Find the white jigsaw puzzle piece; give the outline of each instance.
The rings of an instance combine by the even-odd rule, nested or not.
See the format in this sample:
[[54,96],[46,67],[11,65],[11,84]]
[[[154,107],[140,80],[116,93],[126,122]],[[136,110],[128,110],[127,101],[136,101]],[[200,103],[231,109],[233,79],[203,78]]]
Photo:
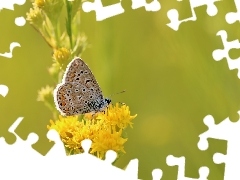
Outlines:
[[154,169],[152,172],[152,174],[153,180],[160,180],[162,177],[163,173],[161,169]]
[[167,162],[168,166],[178,166],[178,173],[177,180],[207,180],[207,178],[209,174],[209,168],[204,166],[199,168],[199,178],[195,179],[197,178],[193,178],[187,177],[185,175],[185,157],[181,156],[183,157],[175,157],[172,155],[168,155],[166,159],[166,164]]
[[101,21],[108,18],[124,13],[124,9],[122,8],[121,4],[121,0],[120,1],[120,2],[112,5],[106,6],[104,7],[101,1],[102,0],[96,0],[93,2],[88,2],[86,1],[82,3],[82,8],[84,12],[96,11],[96,19],[97,21]]
[[[209,115],[204,118],[204,123],[208,126],[208,130],[205,132],[199,135],[200,138],[198,144],[198,148],[201,150],[206,150],[208,147],[208,143],[207,139],[210,138],[218,139],[227,141],[227,151],[226,155],[224,155],[220,153],[215,153],[213,157],[213,160],[216,164],[225,163],[224,178],[224,180],[236,180],[240,179],[240,173],[239,169],[240,159],[240,130],[239,132],[240,126],[240,119],[236,122],[231,122],[229,118],[227,118],[220,123],[216,125],[214,121],[214,118],[210,115]],[[240,111],[238,111],[239,116],[240,115]]]
[[189,21],[196,21],[197,19],[197,17],[194,9],[201,6],[206,5],[207,5],[207,10],[206,10],[208,15],[211,16],[215,16],[218,12],[218,10],[215,4],[214,3],[222,0],[190,0],[191,11],[192,13],[192,17],[187,18],[182,20],[179,20],[179,14],[177,10],[176,9],[172,9],[167,12],[167,15],[170,21],[171,22],[166,25],[168,26],[174,30],[176,31],[178,30],[181,23]]
[[0,57],[1,56],[8,58],[12,58],[12,53],[14,48],[17,47],[21,47],[19,43],[17,42],[12,42],[10,45],[10,52],[0,53]]
[[[9,129],[8,131],[13,134],[15,135],[16,139],[15,143],[11,145],[7,144],[4,137],[0,137],[1,140],[0,141],[1,146],[0,151],[0,163],[2,160],[6,160],[6,162],[8,158],[14,158],[18,157],[31,158],[42,156],[41,154],[32,148],[32,145],[38,141],[38,136],[34,133],[30,133],[27,138],[26,140],[22,140],[15,132],[15,130],[19,124],[20,124],[23,119],[23,117],[19,117],[12,125]],[[10,157],[5,155],[8,154],[10,155]]]
[[[87,177],[87,179],[91,179],[92,180],[96,179],[107,180],[113,180],[111,179],[118,180],[137,180],[136,173],[138,172],[133,172],[131,173],[127,172],[112,165],[112,163],[116,158],[116,153],[112,151],[111,150],[107,152],[105,160],[101,160],[93,155],[89,154],[89,152],[91,145],[91,140],[87,139],[81,142],[81,145],[84,151],[84,153],[68,156],[65,157],[64,164],[71,164],[71,168],[69,165],[69,169],[65,169],[65,171],[74,172],[78,172],[76,173],[81,174],[81,177]],[[135,165],[139,165],[135,163],[137,162],[134,163],[129,166]],[[76,174],[71,178],[77,177]],[[136,167],[132,167],[132,169],[136,169]],[[94,174],[93,172],[94,169]]]
[[35,175],[38,174],[38,170],[41,169],[38,165],[33,165],[37,163],[40,164],[44,164],[40,161],[43,156],[32,148],[32,144],[36,143],[38,139],[38,136],[34,133],[30,133],[25,141],[20,138],[15,132],[15,130],[19,124],[20,124],[23,119],[23,117],[19,117],[12,125],[9,129],[8,131],[14,134],[16,138],[16,140],[14,144],[7,144],[4,137],[0,137],[0,179],[7,179],[11,180],[18,179],[23,179],[28,180],[35,179]]
[[240,44],[238,39],[233,41],[228,42],[227,39],[227,32],[225,30],[221,30],[217,32],[217,35],[221,37],[223,43],[224,49],[217,49],[213,51],[212,55],[215,60],[218,61],[224,58],[226,58],[228,65],[230,70],[234,69],[238,69],[238,78],[240,78],[240,57],[234,60],[229,57],[229,50],[232,49],[238,49],[240,48]]
[[228,24],[232,24],[236,22],[236,21],[240,21],[240,1],[238,0],[234,0],[237,11],[235,12],[230,12],[226,14],[225,18]]
[[159,11],[161,8],[161,6],[159,2],[157,1],[159,0],[154,0],[150,3],[146,3],[146,0],[132,0],[132,9],[137,9],[141,7],[145,7],[145,10],[148,11]]
[[1,85],[0,83],[0,95],[3,95],[1,96],[6,97],[7,93],[8,95],[9,89],[6,85]]
[[134,179],[138,179],[138,159],[135,159],[131,160],[127,166],[126,165],[125,172],[129,174],[129,176],[130,176]]
[[6,1],[1,1],[0,4],[0,10],[4,8],[6,9],[13,10],[14,10],[14,4],[22,5],[27,1],[25,0],[4,0]]
[[115,161],[117,157],[117,153],[116,152],[112,150],[108,150],[105,155],[105,161],[109,163],[110,164],[111,164]]
[[23,17],[19,17],[15,18],[15,24],[18,26],[24,26],[26,22],[26,19]]
[[49,150],[45,156],[49,157],[53,157],[54,158],[66,156],[66,153],[63,142],[61,141],[60,136],[56,130],[52,129],[50,130],[49,130],[47,134],[47,138],[55,143],[51,149]]
[[[22,5],[27,1],[25,0],[8,0],[6,1],[1,1],[0,4],[0,10],[4,9],[5,7],[5,9],[14,10],[14,4],[21,5]],[[17,42],[12,42],[10,45],[10,52],[0,53],[0,57],[1,56],[8,58],[12,58],[12,53],[14,48],[17,47],[21,47],[19,43]],[[24,26],[26,22],[25,18],[21,17],[17,17],[16,19],[15,17],[15,24],[18,26]]]

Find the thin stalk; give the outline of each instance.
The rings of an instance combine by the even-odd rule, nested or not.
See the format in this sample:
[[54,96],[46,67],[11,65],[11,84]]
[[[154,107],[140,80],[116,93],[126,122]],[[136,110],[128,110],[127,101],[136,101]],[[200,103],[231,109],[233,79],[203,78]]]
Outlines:
[[73,48],[72,37],[72,29],[71,25],[72,21],[72,5],[70,1],[66,0],[65,0],[66,4],[67,13],[66,26],[66,30],[69,37],[69,40],[71,49]]

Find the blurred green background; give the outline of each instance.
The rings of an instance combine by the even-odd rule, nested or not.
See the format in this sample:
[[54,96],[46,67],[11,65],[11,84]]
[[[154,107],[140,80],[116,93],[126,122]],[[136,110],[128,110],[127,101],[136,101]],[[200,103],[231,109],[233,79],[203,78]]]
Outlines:
[[[208,129],[203,123],[203,118],[209,114],[213,115],[217,124],[229,116],[232,121],[237,121],[239,117],[237,113],[240,107],[240,85],[236,70],[229,71],[226,59],[216,62],[212,57],[212,50],[224,48],[220,37],[215,34],[222,29],[227,31],[229,41],[239,38],[239,22],[232,25],[227,24],[225,20],[226,13],[236,10],[233,1],[225,1],[217,2],[218,14],[212,18],[206,14],[206,6],[196,7],[197,20],[181,24],[179,30],[175,31],[165,25],[170,22],[167,16],[167,11],[175,7],[179,12],[181,20],[191,16],[191,12],[189,2],[161,1],[162,8],[157,12],[148,12],[141,8],[135,10],[131,9],[131,1],[123,0],[122,5],[125,10],[123,14],[98,22],[96,21],[95,12],[86,13],[82,12],[82,31],[86,34],[91,47],[84,52],[82,57],[92,70],[102,89],[105,97],[126,89],[126,92],[112,97],[112,102],[123,102],[130,106],[132,115],[139,114],[134,121],[134,129],[128,128],[128,140],[125,147],[127,154],[120,158],[116,165],[122,168],[126,166],[131,159],[139,158],[139,179],[151,179],[151,171],[155,168],[161,168],[163,172],[162,180],[177,179],[177,166],[171,167],[166,164],[166,157],[171,154],[178,157],[186,156],[186,164],[185,173],[187,177],[198,178],[198,170],[202,165],[210,168],[209,180],[223,180],[224,164],[217,165],[213,163],[212,157],[215,152],[226,153],[227,142],[213,139],[209,140],[209,149],[205,151],[200,151],[197,146],[199,135]],[[40,140],[33,147],[44,155],[52,145],[46,137],[47,129],[46,127],[52,117],[50,110],[46,108],[42,102],[36,102],[37,91],[47,84],[55,86],[47,71],[52,62],[52,52],[43,39],[28,23],[24,27],[19,27],[14,24],[14,19],[19,16],[25,16],[32,4],[28,1],[22,6],[16,6],[14,11],[3,9],[0,13],[0,35],[1,39],[0,48],[1,53],[9,51],[9,44],[14,41],[20,43],[22,47],[14,49],[12,60],[0,56],[0,83],[8,86],[10,90],[6,98],[0,97],[0,136],[4,136],[9,144],[16,140],[7,130],[18,117],[25,117],[16,132],[25,140],[30,132],[38,133]],[[239,58],[239,50],[234,49],[229,52],[232,58]],[[120,1],[103,1],[104,5],[113,4]]]

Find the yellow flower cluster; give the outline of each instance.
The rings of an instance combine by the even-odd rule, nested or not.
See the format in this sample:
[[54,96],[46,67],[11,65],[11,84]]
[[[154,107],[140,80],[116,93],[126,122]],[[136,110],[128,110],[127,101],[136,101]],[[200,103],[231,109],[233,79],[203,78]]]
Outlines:
[[76,154],[82,152],[81,144],[81,140],[88,139],[92,140],[92,145],[90,151],[90,153],[100,158],[104,158],[105,154],[108,150],[113,150],[119,154],[121,153],[125,153],[124,148],[124,144],[127,140],[127,138],[123,138],[123,130],[127,128],[128,126],[132,127],[132,120],[138,115],[131,116],[128,105],[116,103],[116,105],[109,105],[105,112],[99,112],[95,114],[86,114],[80,118],[80,116],[68,116],[64,117],[59,115],[59,119],[54,122],[53,120],[50,120],[50,125],[47,126],[48,129],[55,129],[59,133],[62,140],[70,154]]
[[67,61],[69,60],[71,56],[71,52],[66,48],[62,47],[63,48],[55,49],[53,55],[53,59],[57,62],[62,66],[65,62],[69,62]]
[[52,102],[53,98],[53,87],[51,87],[47,85],[46,87],[40,88],[42,89],[38,91],[38,96],[37,101],[42,101],[42,102],[46,101],[48,102]]

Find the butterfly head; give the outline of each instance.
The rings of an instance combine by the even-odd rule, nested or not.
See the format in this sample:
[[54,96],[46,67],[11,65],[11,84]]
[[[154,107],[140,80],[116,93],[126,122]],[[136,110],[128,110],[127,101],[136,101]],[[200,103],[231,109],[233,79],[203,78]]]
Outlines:
[[111,99],[107,98],[104,99],[104,100],[107,105],[109,105],[111,103]]

